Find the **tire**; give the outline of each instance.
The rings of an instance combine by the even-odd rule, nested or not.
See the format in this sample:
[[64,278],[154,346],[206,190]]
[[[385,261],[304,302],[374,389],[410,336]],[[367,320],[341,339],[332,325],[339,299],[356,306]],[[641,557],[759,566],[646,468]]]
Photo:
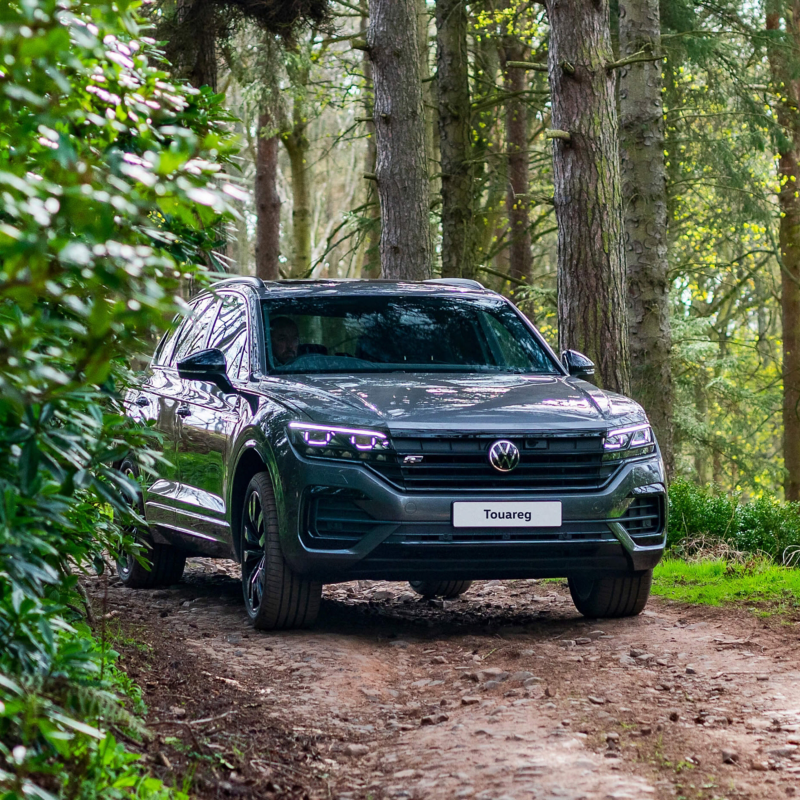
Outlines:
[[253,477],[246,490],[242,520],[242,584],[246,609],[251,622],[257,630],[277,630],[310,626],[317,618],[321,600],[322,584],[302,577],[293,572],[286,562],[281,549],[275,498],[271,480],[267,472],[260,472]]
[[[126,532],[136,538],[147,550],[145,557],[150,563],[150,569],[146,569],[139,561],[129,554],[125,554],[117,562],[118,576],[125,587],[139,589],[149,589],[175,584],[181,579],[185,566],[186,554],[168,545],[155,544],[147,531],[135,525],[130,525]],[[125,459],[119,470],[135,481],[138,476],[138,467],[129,459]],[[140,494],[135,504],[140,516],[144,517],[143,499]]]
[[639,615],[648,601],[652,582],[653,570],[648,570],[623,577],[602,577],[596,578],[574,577],[569,578],[569,588],[575,606],[582,615],[592,618],[615,618]]
[[420,581],[410,581],[409,584],[413,590],[424,597],[436,597],[453,598],[459,596],[467,591],[472,586],[472,581],[468,580],[455,580],[447,581],[424,580]]

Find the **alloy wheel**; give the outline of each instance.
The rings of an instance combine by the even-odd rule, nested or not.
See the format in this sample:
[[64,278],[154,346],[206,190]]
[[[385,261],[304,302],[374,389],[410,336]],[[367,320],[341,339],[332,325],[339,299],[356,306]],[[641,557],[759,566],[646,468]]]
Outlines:
[[245,596],[248,607],[248,612],[252,615],[257,614],[263,599],[266,568],[266,557],[264,548],[265,534],[265,522],[263,510],[258,492],[253,490],[245,506],[243,567],[245,583]]

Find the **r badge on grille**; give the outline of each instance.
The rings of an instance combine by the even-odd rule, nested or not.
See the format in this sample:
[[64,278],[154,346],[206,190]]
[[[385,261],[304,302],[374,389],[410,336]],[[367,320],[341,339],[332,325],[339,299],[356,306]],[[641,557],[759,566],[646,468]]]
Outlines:
[[518,466],[520,459],[520,453],[518,448],[513,442],[506,440],[499,440],[492,444],[489,450],[488,457],[490,463],[494,468],[500,472],[511,472]]

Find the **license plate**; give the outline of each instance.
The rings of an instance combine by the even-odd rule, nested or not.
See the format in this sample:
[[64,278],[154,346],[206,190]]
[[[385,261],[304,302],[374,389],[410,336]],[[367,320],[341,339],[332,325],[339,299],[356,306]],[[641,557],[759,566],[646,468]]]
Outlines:
[[549,502],[454,502],[452,506],[452,525],[458,528],[478,528],[495,527],[499,528],[522,527],[560,527],[562,522],[562,503],[557,501]]

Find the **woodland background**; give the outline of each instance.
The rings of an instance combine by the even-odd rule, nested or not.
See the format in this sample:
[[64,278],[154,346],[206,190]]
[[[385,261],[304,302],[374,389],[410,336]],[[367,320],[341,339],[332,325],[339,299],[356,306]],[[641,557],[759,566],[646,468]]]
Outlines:
[[[784,494],[783,327],[800,325],[798,316],[781,308],[782,295],[799,277],[781,250],[782,196],[795,186],[795,175],[779,164],[782,152],[793,160],[797,142],[793,86],[797,78],[795,24],[790,3],[662,1],[655,38],[632,50],[657,54],[663,105],[663,183],[651,173],[651,193],[664,215],[663,239],[648,243],[665,262],[667,328],[657,327],[663,345],[641,359],[659,361],[647,378],[664,398],[655,411],[665,416],[674,437],[674,474],[750,496]],[[172,63],[195,83],[211,83],[223,96],[243,143],[232,174],[254,193],[239,203],[240,216],[230,227],[220,260],[227,272],[270,275],[272,257],[281,277],[378,277],[380,224],[376,183],[372,67],[364,36],[369,24],[367,3],[335,2],[324,21],[297,32],[289,42],[253,23],[214,9],[207,22],[209,36],[186,41],[172,5],[161,5],[156,12]],[[464,7],[465,66],[468,74],[468,241],[475,254],[470,274],[513,299],[558,347],[558,231],[553,196],[552,106],[547,71],[550,28],[545,5],[529,2],[417,3],[413,4],[420,52],[419,77],[425,117],[420,123],[425,149],[434,276],[443,270],[441,141],[442,107],[464,111],[457,79],[442,89],[437,67],[437,15]],[[614,60],[619,58],[619,5],[610,3],[608,32]],[[259,249],[259,230],[280,232],[274,255]],[[785,57],[786,82],[769,60],[770,47]],[[630,70],[651,68],[647,62],[613,70],[622,83]],[[771,31],[767,12],[788,14]],[[214,75],[202,72],[213,52]],[[651,15],[659,4],[638,2]],[[646,391],[633,392],[648,407]],[[670,448],[661,424],[661,447]]]

